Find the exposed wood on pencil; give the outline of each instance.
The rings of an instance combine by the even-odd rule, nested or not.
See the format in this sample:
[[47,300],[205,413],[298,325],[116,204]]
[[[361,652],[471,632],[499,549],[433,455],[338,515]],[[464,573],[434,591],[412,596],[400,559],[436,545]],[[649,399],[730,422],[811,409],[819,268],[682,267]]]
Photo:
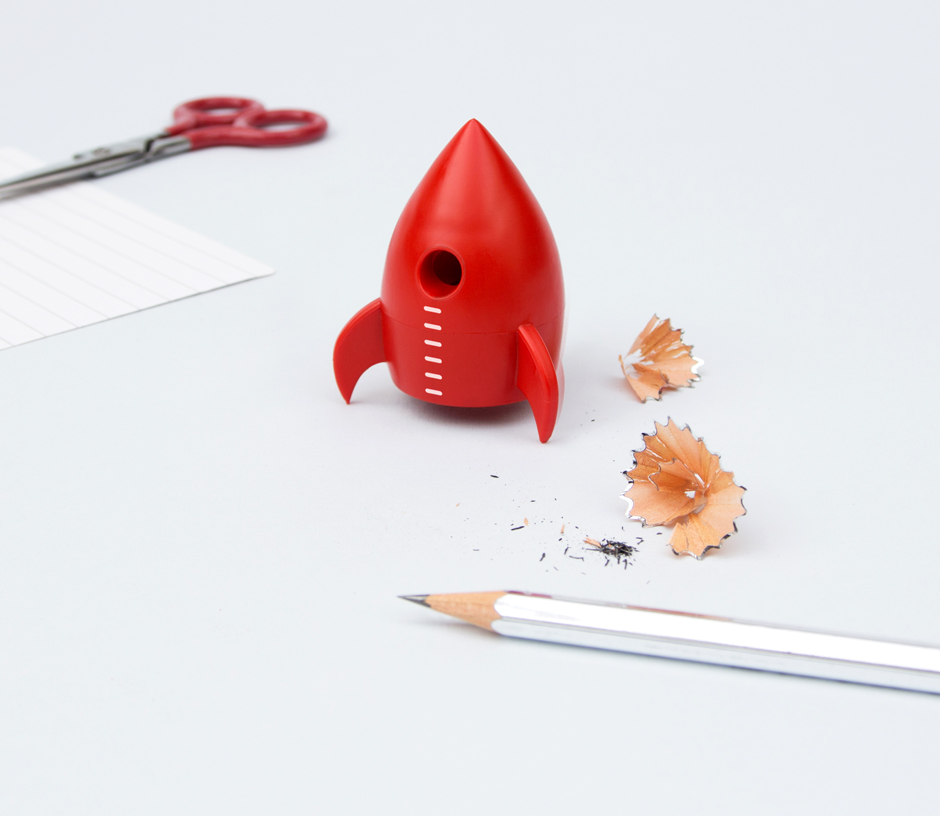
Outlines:
[[497,600],[507,594],[504,590],[495,592],[464,593],[429,595],[425,597],[424,604],[435,610],[444,614],[459,618],[476,626],[487,629],[492,629],[491,623],[500,618],[494,607]]

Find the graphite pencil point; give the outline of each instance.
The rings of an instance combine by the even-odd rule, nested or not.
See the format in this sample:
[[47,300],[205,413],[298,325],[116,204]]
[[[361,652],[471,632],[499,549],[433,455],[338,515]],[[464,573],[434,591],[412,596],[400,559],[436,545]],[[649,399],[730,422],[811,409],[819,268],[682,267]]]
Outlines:
[[426,606],[429,606],[426,601],[427,595],[402,595],[404,596],[397,596],[402,599]]

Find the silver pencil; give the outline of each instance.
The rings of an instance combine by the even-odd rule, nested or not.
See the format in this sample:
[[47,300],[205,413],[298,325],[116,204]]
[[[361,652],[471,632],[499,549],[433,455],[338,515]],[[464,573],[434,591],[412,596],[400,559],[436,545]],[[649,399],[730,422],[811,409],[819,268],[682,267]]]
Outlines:
[[940,648],[795,629],[710,616],[509,591],[474,593],[400,596],[505,636],[771,672],[940,694]]

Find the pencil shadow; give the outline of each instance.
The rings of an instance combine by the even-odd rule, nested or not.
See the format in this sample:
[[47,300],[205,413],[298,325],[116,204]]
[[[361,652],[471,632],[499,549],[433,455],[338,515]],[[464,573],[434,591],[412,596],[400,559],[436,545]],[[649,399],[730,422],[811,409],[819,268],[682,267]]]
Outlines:
[[410,625],[436,629],[435,630],[447,629],[450,633],[447,637],[461,637],[471,639],[492,639],[494,633],[466,623],[462,621],[453,619],[449,620],[433,620],[421,622],[415,622]]

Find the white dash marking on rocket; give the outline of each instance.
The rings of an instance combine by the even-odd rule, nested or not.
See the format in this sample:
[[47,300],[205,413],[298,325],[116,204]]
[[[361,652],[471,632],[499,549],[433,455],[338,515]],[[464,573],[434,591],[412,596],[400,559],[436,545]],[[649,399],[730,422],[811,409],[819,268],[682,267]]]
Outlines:
[[428,345],[436,347],[442,347],[442,343],[437,341],[426,339],[425,338],[424,342],[427,346]]
[[441,391],[429,388],[425,388],[426,393],[431,394],[437,396],[442,396],[442,392]]
[[430,312],[437,314],[441,314],[442,310],[439,308],[434,307],[430,306],[425,306],[423,307],[425,311]]
[[428,356],[424,356],[425,361],[437,364],[441,364],[442,363],[442,359],[434,357]]
[[442,379],[442,375],[430,372],[425,372],[425,376],[429,378],[440,380]]
[[439,325],[428,323],[424,323],[424,327],[428,329],[439,331],[443,328]]

